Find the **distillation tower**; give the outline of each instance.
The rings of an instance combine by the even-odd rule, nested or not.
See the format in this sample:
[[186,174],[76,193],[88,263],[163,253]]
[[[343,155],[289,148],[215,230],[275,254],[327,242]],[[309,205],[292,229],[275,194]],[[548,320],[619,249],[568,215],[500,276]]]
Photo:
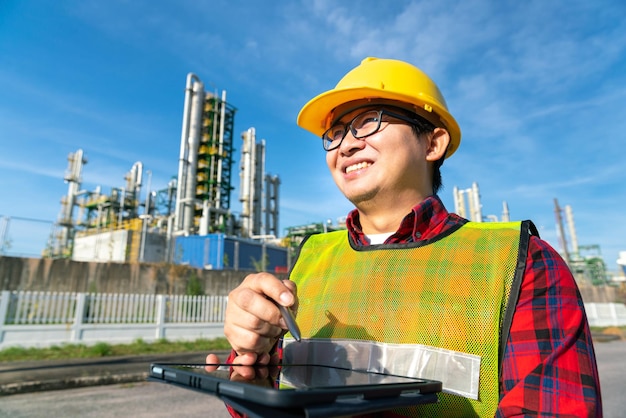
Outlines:
[[240,199],[242,211],[238,222],[231,214],[230,194],[233,189],[231,182],[231,169],[233,162],[233,128],[236,109],[226,102],[226,92],[222,91],[221,97],[204,90],[204,84],[195,74],[189,73],[187,78],[183,116],[174,220],[172,236],[204,235],[214,232],[221,232],[239,235],[244,238],[264,238],[278,235],[278,188],[280,181],[278,177],[265,174],[265,140],[257,142],[255,128],[249,128],[241,134],[242,144],[240,175]]
[[[490,221],[497,222],[499,218],[495,215],[488,215],[483,218],[482,209],[482,204],[480,200],[480,194],[478,185],[475,181],[469,189],[460,189],[455,186],[453,192],[455,211],[459,216],[466,218],[474,222],[483,222],[485,218]],[[505,222],[510,221],[509,211],[507,202],[503,201],[503,211],[500,221]]]
[[54,242],[48,250],[51,253],[47,255],[58,257],[67,255],[67,250],[71,248],[73,238],[75,233],[74,224],[74,209],[81,185],[82,166],[87,163],[87,159],[83,156],[83,150],[79,149],[74,153],[70,153],[68,157],[68,168],[63,179],[68,185],[68,194],[61,199],[61,210],[57,224],[58,230]]
[[[241,156],[240,179],[240,200],[242,204],[241,219],[241,236],[248,238],[276,238],[278,234],[278,191],[280,183],[279,176],[265,175],[265,152],[266,146],[264,140],[256,142],[256,132],[254,128],[250,128],[242,134],[243,143]],[[262,212],[265,212],[265,222],[262,218]],[[265,180],[265,189],[262,185]],[[265,199],[262,198],[265,190]]]
[[226,102],[226,91],[222,92],[221,97],[209,92],[205,92],[203,84],[195,74],[189,73],[187,77],[183,115],[174,222],[173,235],[189,235],[219,231],[224,231],[228,228],[230,203],[232,158],[233,152],[233,137],[235,109]]
[[[588,284],[605,284],[607,281],[607,269],[601,254],[600,246],[596,244],[584,245],[579,245],[574,219],[573,211],[570,205],[566,205],[564,209],[560,207],[557,199],[555,197],[554,201],[556,224],[562,256],[572,271],[579,285]],[[562,212],[565,211],[565,221],[567,225],[567,234],[564,226]]]

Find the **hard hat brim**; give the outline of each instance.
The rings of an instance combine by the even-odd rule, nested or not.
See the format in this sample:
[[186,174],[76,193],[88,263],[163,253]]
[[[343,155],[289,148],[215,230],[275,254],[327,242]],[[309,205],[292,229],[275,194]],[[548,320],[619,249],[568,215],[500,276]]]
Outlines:
[[[458,149],[460,142],[460,129],[456,121],[447,110],[435,104],[431,98],[425,97],[423,102],[418,101],[415,97],[382,89],[376,89],[369,87],[355,87],[330,90],[315,97],[305,104],[300,111],[297,118],[297,125],[319,137],[328,129],[335,109],[340,106],[350,102],[356,101],[371,100],[374,104],[377,99],[397,101],[415,108],[417,113],[425,118],[438,127],[444,128],[450,133],[450,143],[446,155],[446,159]],[[431,112],[425,111],[430,106]]]

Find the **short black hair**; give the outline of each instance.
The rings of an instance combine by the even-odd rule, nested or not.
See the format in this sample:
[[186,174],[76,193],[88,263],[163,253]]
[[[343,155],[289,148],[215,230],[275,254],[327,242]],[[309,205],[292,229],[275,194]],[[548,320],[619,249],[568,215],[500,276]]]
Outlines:
[[433,194],[438,194],[438,193],[441,189],[443,186],[441,172],[440,167],[442,166],[445,159],[445,153],[444,156],[439,159],[440,160],[435,161],[434,165],[432,185],[433,189]]

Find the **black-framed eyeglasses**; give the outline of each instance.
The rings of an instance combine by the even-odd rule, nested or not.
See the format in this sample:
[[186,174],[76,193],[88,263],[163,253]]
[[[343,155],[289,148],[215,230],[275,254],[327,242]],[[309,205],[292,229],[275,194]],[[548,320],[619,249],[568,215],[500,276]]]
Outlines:
[[335,124],[322,135],[323,147],[326,151],[330,151],[339,147],[349,130],[355,139],[362,139],[371,135],[379,131],[383,123],[382,116],[385,115],[401,120],[415,126],[421,131],[434,130],[434,126],[425,121],[390,111],[387,109],[381,109],[375,110],[371,109],[363,112],[354,117],[348,124],[340,123]]

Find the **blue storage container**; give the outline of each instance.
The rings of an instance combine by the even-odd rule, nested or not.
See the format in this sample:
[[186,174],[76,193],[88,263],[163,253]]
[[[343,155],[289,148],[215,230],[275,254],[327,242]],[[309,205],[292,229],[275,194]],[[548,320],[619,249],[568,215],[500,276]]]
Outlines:
[[227,269],[257,271],[265,262],[265,271],[274,272],[286,272],[288,256],[286,248],[249,240],[233,237],[227,237],[223,234],[218,233],[199,236],[176,237],[174,247],[173,260],[174,264],[186,264],[197,268],[208,269]]
[[197,268],[208,269],[223,269],[224,239],[224,234],[209,234],[211,235],[199,236],[176,237],[174,246],[173,261],[176,264],[186,264]]

